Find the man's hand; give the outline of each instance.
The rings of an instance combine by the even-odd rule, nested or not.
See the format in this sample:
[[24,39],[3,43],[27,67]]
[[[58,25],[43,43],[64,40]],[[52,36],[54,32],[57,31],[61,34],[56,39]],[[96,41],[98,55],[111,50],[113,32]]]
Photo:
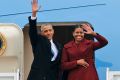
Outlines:
[[36,17],[36,14],[39,9],[38,4],[38,0],[32,0],[32,17]]
[[82,66],[86,68],[90,65],[83,59],[79,59],[78,61],[77,59],[77,64]]

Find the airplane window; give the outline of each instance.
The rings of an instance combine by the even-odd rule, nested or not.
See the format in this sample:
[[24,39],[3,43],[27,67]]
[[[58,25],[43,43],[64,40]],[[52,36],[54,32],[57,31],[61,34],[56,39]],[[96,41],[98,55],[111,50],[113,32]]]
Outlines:
[[0,56],[3,54],[6,48],[6,41],[5,37],[1,32],[0,35]]

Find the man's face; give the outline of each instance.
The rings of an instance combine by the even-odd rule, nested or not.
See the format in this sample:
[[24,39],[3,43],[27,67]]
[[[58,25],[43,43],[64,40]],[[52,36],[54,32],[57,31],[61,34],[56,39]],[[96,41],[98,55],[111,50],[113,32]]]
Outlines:
[[49,40],[53,38],[54,32],[53,27],[51,25],[48,25],[41,27],[41,35],[42,35],[49,39]]

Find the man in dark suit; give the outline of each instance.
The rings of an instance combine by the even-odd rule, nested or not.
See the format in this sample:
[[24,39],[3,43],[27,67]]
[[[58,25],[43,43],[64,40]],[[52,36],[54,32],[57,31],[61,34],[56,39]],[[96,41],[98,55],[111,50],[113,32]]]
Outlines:
[[37,0],[33,0],[32,3],[32,15],[33,16],[29,17],[29,26],[30,24],[29,30],[29,34],[32,47],[34,59],[32,64],[31,67],[30,74],[29,72],[28,79],[26,80],[56,80],[58,79],[59,71],[60,57],[61,51],[61,47],[59,43],[53,40],[54,30],[51,24],[45,24],[41,25],[39,33],[37,32],[36,21],[36,14],[38,10],[38,4]]

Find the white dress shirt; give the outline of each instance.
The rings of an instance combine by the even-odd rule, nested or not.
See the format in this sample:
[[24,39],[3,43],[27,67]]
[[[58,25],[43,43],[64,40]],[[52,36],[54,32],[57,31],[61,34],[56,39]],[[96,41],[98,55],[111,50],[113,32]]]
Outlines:
[[31,20],[34,20],[38,17],[35,17],[31,16]]
[[57,50],[55,43],[54,45],[53,40],[50,40],[51,46],[51,50],[53,54],[53,56],[51,60],[52,61],[54,61],[56,58],[58,54],[58,48]]

